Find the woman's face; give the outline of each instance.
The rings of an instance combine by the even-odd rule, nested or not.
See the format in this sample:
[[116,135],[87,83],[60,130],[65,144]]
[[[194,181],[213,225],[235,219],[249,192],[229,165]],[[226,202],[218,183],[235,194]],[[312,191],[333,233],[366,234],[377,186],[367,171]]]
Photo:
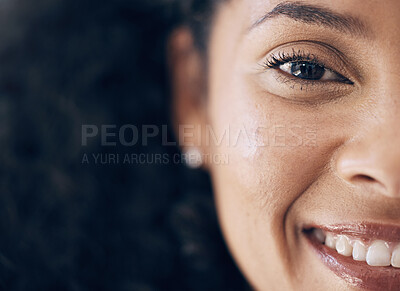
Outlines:
[[395,249],[400,240],[400,13],[400,2],[396,0],[380,1],[353,0],[292,2],[257,0],[232,0],[222,6],[216,15],[209,46],[208,95],[204,109],[211,139],[203,133],[202,150],[212,157],[205,165],[212,178],[219,218],[225,239],[236,262],[251,285],[258,290],[338,290],[363,288],[377,290],[400,290],[400,269],[388,265],[393,264],[400,268],[400,256]]

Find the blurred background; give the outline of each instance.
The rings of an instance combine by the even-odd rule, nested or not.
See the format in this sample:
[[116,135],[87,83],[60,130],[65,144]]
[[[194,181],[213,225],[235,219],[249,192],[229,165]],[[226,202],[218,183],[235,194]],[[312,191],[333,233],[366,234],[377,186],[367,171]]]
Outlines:
[[[127,124],[138,126],[139,139],[142,134],[142,125],[169,125],[169,81],[165,58],[166,39],[173,28],[191,19],[212,1],[140,0],[91,1],[83,0],[0,0],[0,290],[239,290],[244,283],[227,252],[217,224],[208,175],[200,170],[188,170],[183,164],[166,162],[118,163],[107,160],[107,154],[118,154],[122,157],[126,154],[161,154],[170,157],[180,152],[176,146],[164,146],[162,134],[151,138],[146,146],[139,142],[133,146],[124,146],[114,136],[115,146],[103,146],[100,134],[88,139],[87,145],[82,145],[82,125],[91,125],[101,130],[101,125],[113,125],[117,134],[120,127]],[[100,155],[103,162],[96,163],[92,155]],[[174,140],[173,134],[167,130],[167,140]]]

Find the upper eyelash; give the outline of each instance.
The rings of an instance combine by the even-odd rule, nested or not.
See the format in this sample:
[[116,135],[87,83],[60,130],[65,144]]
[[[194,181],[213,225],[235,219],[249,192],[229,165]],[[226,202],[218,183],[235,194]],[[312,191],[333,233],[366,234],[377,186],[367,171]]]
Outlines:
[[[337,72],[332,70],[326,66],[324,62],[319,59],[315,54],[309,53],[304,52],[306,51],[300,50],[297,51],[293,48],[291,53],[279,52],[276,54],[273,53],[269,55],[269,58],[262,64],[263,70],[270,69],[275,69],[284,64],[290,62],[306,62],[320,66],[328,70],[335,72],[339,77],[343,79],[342,82],[353,85],[354,83],[353,81]],[[302,80],[300,81],[314,83],[314,81],[308,80]],[[296,81],[299,82],[299,80]]]
[[306,61],[320,66],[325,67],[324,63],[319,60],[316,56],[310,53],[304,53],[306,52],[300,50],[296,51],[293,49],[291,54],[287,54],[283,52],[279,52],[276,56],[276,54],[271,54],[267,60],[265,61],[264,66],[267,68],[275,68],[288,62],[302,61]]

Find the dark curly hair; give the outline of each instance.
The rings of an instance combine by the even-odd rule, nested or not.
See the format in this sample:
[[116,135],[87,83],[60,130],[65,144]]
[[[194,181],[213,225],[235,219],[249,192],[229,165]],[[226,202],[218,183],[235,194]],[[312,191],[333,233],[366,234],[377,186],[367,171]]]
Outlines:
[[[0,290],[243,290],[246,284],[227,251],[218,226],[213,200],[209,176],[200,170],[188,170],[183,165],[169,164],[106,164],[82,163],[82,154],[139,153],[159,153],[171,155],[179,152],[179,148],[162,146],[162,137],[153,138],[149,144],[130,147],[119,145],[109,147],[101,146],[100,137],[93,139],[86,147],[81,144],[81,128],[83,124],[112,124],[116,125],[169,124],[169,90],[165,56],[166,41],[171,31],[179,25],[188,25],[196,36],[196,46],[205,51],[212,13],[222,0],[118,0],[114,1],[64,0],[2,0],[0,4],[0,220]],[[169,132],[169,140],[174,136]]]

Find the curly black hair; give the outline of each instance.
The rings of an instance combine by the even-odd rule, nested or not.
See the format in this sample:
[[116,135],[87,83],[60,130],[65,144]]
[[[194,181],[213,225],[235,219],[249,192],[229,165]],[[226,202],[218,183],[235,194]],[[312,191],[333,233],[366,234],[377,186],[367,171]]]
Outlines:
[[[169,89],[165,55],[166,43],[171,30],[180,25],[188,25],[196,36],[198,49],[205,50],[213,13],[220,0],[117,0],[113,1],[65,0],[2,0],[0,4],[0,240],[0,290],[242,290],[247,285],[227,251],[217,221],[209,176],[200,170],[188,170],[183,165],[146,163],[142,164],[82,163],[82,155],[93,154],[158,153],[172,155],[179,152],[178,147],[162,145],[162,137],[154,137],[148,145],[104,147],[98,135],[83,147],[81,140],[82,124],[144,125],[149,124],[160,126],[169,123]],[[168,138],[173,140],[173,134],[168,131]]]

